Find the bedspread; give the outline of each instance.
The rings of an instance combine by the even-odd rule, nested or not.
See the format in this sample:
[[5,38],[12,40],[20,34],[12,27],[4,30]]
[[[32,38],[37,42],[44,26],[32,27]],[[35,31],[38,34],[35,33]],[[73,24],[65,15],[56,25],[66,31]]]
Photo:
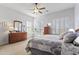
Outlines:
[[[51,39],[46,39],[42,38],[44,39],[40,38],[35,38],[31,39],[28,43],[28,44],[26,48],[27,52],[29,49],[29,48],[33,48],[43,51],[50,52],[52,54],[57,55],[61,54],[61,49],[62,41],[57,38],[57,40],[53,38],[54,39],[49,40]],[[35,51],[35,53],[36,53],[36,52]]]

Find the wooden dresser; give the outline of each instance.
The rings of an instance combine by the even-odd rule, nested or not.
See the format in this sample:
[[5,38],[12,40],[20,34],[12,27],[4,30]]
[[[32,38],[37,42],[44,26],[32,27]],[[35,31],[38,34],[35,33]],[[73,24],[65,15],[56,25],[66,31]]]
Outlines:
[[27,39],[27,32],[11,32],[13,33],[9,33],[9,43],[13,43],[25,40]]
[[44,27],[44,34],[51,34],[51,31],[49,26],[45,26],[47,27]]

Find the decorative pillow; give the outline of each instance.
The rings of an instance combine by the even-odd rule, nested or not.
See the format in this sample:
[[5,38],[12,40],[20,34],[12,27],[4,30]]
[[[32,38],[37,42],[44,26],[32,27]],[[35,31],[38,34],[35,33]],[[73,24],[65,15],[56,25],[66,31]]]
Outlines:
[[76,33],[72,32],[68,32],[68,33],[64,35],[63,40],[65,43],[71,43],[75,40],[77,36]]
[[70,32],[63,32],[65,33],[61,33],[60,38],[60,40],[63,40],[64,36],[68,33]]
[[74,45],[79,46],[79,35],[73,42]]
[[79,32],[76,32],[76,35],[79,36]]

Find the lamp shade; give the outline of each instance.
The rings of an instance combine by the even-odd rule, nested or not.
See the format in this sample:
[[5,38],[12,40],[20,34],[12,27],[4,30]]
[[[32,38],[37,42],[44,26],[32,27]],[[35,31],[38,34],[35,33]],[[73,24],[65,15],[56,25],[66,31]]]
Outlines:
[[49,26],[51,26],[51,23],[46,24]]
[[9,31],[13,31],[15,29],[13,27],[9,27]]

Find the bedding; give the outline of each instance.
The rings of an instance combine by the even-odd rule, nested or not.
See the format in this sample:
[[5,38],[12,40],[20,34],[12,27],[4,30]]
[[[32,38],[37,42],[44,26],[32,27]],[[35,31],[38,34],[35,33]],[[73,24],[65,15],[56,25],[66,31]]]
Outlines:
[[75,46],[79,46],[79,35],[73,42],[73,43]]
[[[59,40],[59,36],[55,35],[45,35],[43,36],[39,36],[35,37],[30,40],[29,40],[28,44],[26,48],[26,51],[31,50],[28,48],[35,49],[42,51],[48,52],[52,54],[57,55],[61,54],[61,50],[62,40]],[[35,53],[37,53],[36,51]]]
[[79,55],[79,46],[76,46],[72,43],[63,43],[62,46],[61,55]]
[[72,32],[69,32],[65,34],[63,40],[65,43],[71,43],[75,40],[77,36],[76,33]]

